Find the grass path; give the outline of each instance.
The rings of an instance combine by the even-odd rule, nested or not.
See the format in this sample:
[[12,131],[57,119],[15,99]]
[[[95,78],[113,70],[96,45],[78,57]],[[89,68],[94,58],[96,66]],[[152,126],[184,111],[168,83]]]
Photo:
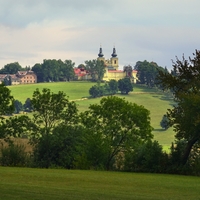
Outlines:
[[72,200],[118,200],[128,199],[133,200],[196,200],[200,199],[199,193],[200,183],[200,178],[196,177],[171,175],[151,174],[143,174],[115,172],[91,171],[70,170],[54,169],[43,169],[21,168],[12,168],[0,167],[0,199],[5,200],[22,200],[20,199],[29,200],[40,200],[46,199],[51,200],[59,200],[63,199]]

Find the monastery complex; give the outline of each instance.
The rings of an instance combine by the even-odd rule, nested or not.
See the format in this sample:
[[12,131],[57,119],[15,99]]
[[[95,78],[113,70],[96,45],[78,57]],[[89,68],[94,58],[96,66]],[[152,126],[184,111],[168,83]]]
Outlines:
[[118,81],[120,79],[124,79],[122,78],[128,77],[133,81],[131,82],[136,82],[136,76],[137,72],[136,70],[132,70],[132,67],[130,66],[124,66],[124,68],[123,70],[119,70],[119,61],[117,56],[115,47],[114,46],[113,51],[111,55],[111,58],[107,60],[104,57],[102,50],[101,46],[99,52],[97,60],[102,60],[105,64],[106,71],[103,78],[104,81],[108,81],[112,79],[114,79]]
[[[137,71],[132,69],[132,67],[130,66],[124,66],[123,70],[120,70],[119,67],[119,61],[117,56],[115,47],[114,46],[113,51],[110,59],[105,59],[104,55],[103,54],[102,47],[100,47],[99,52],[97,59],[104,62],[106,72],[105,73],[103,79],[103,81],[109,81],[113,79],[117,81],[126,77],[130,78],[132,82],[136,83],[137,77],[136,78],[137,72]],[[77,80],[88,80],[91,78],[89,74],[87,73],[85,69],[83,69],[75,68],[74,71],[77,78]]]

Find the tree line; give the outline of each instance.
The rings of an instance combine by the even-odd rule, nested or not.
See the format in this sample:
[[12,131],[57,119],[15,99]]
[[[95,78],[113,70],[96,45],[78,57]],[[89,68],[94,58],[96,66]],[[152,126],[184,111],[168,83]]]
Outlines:
[[[37,63],[32,67],[27,67],[23,68],[18,62],[11,63],[6,65],[0,70],[0,74],[15,74],[19,71],[32,70],[37,76],[37,81],[40,82],[61,81],[65,81],[76,80],[74,71],[75,63],[71,60],[65,60],[65,61],[53,59],[44,59],[42,63]],[[153,87],[158,86],[158,82],[155,80],[158,74],[158,70],[165,72],[168,72],[167,68],[162,67],[157,65],[158,64],[154,62],[150,62],[146,61],[138,61],[134,67],[130,67],[137,71],[137,84],[144,84],[149,87]],[[80,64],[77,68],[84,70],[91,76],[91,81],[97,82],[101,82],[103,78],[105,71],[105,66],[104,62],[96,59],[91,60],[86,60],[84,64]]]

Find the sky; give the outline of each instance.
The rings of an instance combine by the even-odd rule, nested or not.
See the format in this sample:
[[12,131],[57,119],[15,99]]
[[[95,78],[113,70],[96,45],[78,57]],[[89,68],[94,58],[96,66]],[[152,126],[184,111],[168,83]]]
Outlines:
[[110,59],[114,46],[119,59],[120,68],[126,65],[130,65],[135,66],[137,61],[154,61],[160,66],[172,69],[172,60],[176,61],[176,56],[181,60],[183,55],[187,58],[192,55],[195,51],[200,49],[200,11],[200,0],[0,0],[0,69],[11,62],[18,62],[23,67],[28,66],[32,67],[37,63],[42,63],[44,59],[51,59],[72,60],[76,66],[83,63],[87,60],[96,59],[101,45],[105,59]]

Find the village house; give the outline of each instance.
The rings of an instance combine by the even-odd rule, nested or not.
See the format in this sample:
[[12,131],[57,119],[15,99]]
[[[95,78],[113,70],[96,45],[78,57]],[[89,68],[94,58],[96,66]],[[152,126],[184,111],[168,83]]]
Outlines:
[[4,82],[5,83],[10,83],[7,85],[13,85],[26,84],[30,84],[37,83],[37,77],[35,73],[33,71],[29,70],[27,71],[19,71],[15,74],[0,74],[0,83]]

